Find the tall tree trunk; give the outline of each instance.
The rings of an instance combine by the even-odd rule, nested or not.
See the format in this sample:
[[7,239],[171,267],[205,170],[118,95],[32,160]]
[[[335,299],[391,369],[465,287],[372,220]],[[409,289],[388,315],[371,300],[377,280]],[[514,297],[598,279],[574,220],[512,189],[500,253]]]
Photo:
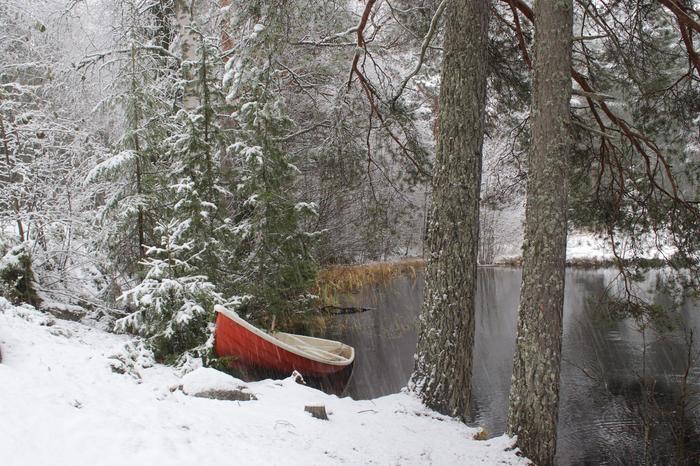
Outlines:
[[471,398],[472,351],[474,339],[474,319],[479,223],[479,207],[487,75],[488,0],[451,0],[447,7],[440,98],[439,130],[435,171],[432,182],[432,202],[428,231],[428,253],[424,302],[421,315],[415,370],[409,385],[428,406],[441,412],[464,419],[468,418]]
[[10,156],[10,152],[8,142],[8,138],[5,130],[3,118],[1,114],[0,116],[0,139],[2,139],[4,153],[7,166],[8,173],[7,175],[9,180],[10,176],[9,171],[11,165]]
[[[7,135],[2,117],[0,114],[0,139],[2,139],[4,153],[5,157],[7,174],[6,173],[7,182],[10,183],[14,182],[12,171],[13,165],[10,156],[10,152]],[[16,216],[16,223],[18,231],[18,235],[21,243],[25,240],[25,234],[23,224],[21,218],[21,211],[19,201],[16,197],[13,200],[13,206]]]
[[[221,51],[225,54],[224,59],[224,63],[227,63],[232,57],[232,55],[228,53],[232,50],[234,45],[231,37],[228,30],[230,26],[230,20],[229,22],[230,13],[227,11],[221,24]],[[220,0],[219,3],[221,9],[226,9],[224,8],[230,7],[231,0]]]
[[193,28],[196,27],[193,18],[196,0],[177,0],[175,6],[175,13],[180,39],[181,54],[183,63],[182,67],[185,81],[183,100],[183,108],[189,112],[194,111],[200,104],[195,81],[196,77],[193,74],[194,63],[197,61],[197,46],[198,38]]
[[[133,114],[131,120],[133,134],[132,139],[132,145],[136,155],[135,173],[136,177],[136,191],[140,198],[143,194],[142,165],[142,156],[138,131],[140,120],[140,115],[138,109],[138,104],[132,102],[133,108]],[[137,228],[139,247],[139,260],[144,260],[146,248],[145,241],[145,223],[142,199],[139,199],[137,218]],[[137,86],[136,81],[137,72],[136,67],[136,53],[134,45],[132,41],[131,50],[131,66],[132,78],[131,82],[132,98],[135,98]]]
[[535,28],[533,98],[531,115],[532,141],[529,158],[525,237],[523,257],[523,274],[515,355],[509,406],[508,433],[518,436],[517,443],[526,456],[541,466],[554,464],[558,413],[567,226],[568,159],[570,155],[570,133],[571,63],[573,9],[572,0],[536,0],[534,6]]

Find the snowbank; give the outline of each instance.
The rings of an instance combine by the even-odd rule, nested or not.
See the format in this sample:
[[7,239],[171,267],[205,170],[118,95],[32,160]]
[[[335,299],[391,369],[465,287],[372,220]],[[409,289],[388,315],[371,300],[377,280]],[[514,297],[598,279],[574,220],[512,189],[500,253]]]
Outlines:
[[[567,260],[576,261],[586,261],[599,262],[612,261],[614,258],[613,249],[609,239],[607,236],[583,232],[573,232],[568,235],[567,246]],[[672,256],[675,251],[672,246],[657,243],[657,238],[650,236],[640,240],[641,251],[634,251],[628,240],[623,237],[618,237],[617,251],[620,257],[627,259],[634,257],[635,253],[639,254],[639,258],[646,259],[661,259]]]
[[[510,448],[511,440],[505,436],[485,441],[472,440],[476,430],[424,408],[416,398],[403,393],[368,401],[337,398],[296,383],[291,379],[245,384],[257,401],[222,401],[188,396],[184,392],[240,387],[243,382],[211,369],[199,369],[181,379],[170,367],[154,364],[143,354],[127,360],[132,367],[124,372],[113,361],[125,361],[124,348],[140,349],[127,336],[111,334],[77,323],[50,318],[29,307],[14,307],[0,297],[0,346],[4,355],[0,368],[0,456],[4,465],[154,465],[229,464],[252,465],[282,464],[289,465],[364,464],[393,465],[528,464]],[[304,405],[325,404],[330,420],[317,420],[304,410]]]
[[[586,232],[575,231],[569,233],[567,239],[567,264],[572,265],[588,265],[592,266],[609,264],[615,259],[612,246],[607,236]],[[638,258],[647,260],[662,259],[672,256],[676,252],[674,248],[661,242],[657,242],[657,238],[651,236],[638,240],[640,251],[634,251],[631,242],[622,237],[618,237],[617,252],[623,259],[631,259],[638,253]],[[517,251],[513,253],[515,245],[511,244],[506,247],[502,247],[508,254],[497,254],[494,261],[497,264],[512,264],[521,262],[521,245],[518,245]]]

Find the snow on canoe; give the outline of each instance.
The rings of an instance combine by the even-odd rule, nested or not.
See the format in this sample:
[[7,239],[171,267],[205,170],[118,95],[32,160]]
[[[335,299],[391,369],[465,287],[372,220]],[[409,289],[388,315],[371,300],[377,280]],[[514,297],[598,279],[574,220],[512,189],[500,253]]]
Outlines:
[[229,366],[235,369],[247,369],[266,372],[271,375],[277,374],[286,377],[296,370],[307,379],[311,377],[320,379],[339,377],[346,383],[350,376],[355,354],[354,348],[337,341],[280,332],[269,334],[248,323],[236,313],[218,304],[215,308],[216,314],[215,350],[219,357],[232,357]]

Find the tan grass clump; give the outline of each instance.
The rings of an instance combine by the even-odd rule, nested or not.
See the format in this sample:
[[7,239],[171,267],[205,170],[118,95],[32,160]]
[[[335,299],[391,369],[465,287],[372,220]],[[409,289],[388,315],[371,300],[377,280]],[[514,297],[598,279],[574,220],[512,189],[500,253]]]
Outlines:
[[321,270],[317,278],[314,291],[325,305],[337,305],[337,296],[350,293],[368,285],[377,285],[384,284],[393,279],[400,276],[407,276],[415,278],[418,271],[423,269],[425,262],[422,258],[413,258],[396,261],[382,262],[375,262],[364,264],[331,266]]

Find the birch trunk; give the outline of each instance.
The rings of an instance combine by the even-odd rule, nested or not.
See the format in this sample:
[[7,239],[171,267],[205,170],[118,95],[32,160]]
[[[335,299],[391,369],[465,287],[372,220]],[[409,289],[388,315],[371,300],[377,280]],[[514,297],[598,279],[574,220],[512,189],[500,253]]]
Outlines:
[[508,433],[518,436],[517,444],[526,456],[541,466],[554,464],[558,415],[567,225],[568,159],[570,155],[570,133],[571,63],[573,9],[572,0],[536,0],[534,5],[535,29],[533,95],[531,118],[532,130],[532,143],[529,157],[525,237],[523,256],[523,274],[515,355],[509,404]]
[[469,417],[471,393],[472,353],[474,338],[474,317],[479,225],[479,207],[487,73],[486,60],[489,6],[488,0],[450,0],[447,6],[440,98],[439,130],[435,170],[432,182],[432,202],[427,239],[428,251],[424,300],[421,316],[415,370],[409,385],[423,400],[426,405],[438,411],[464,419]]
[[190,112],[198,108],[200,104],[196,88],[195,77],[193,73],[194,64],[197,60],[197,37],[193,28],[193,13],[195,6],[195,0],[177,0],[175,4],[175,14],[179,36],[179,42],[183,64],[182,66],[186,82],[184,87],[183,104],[184,109]]

